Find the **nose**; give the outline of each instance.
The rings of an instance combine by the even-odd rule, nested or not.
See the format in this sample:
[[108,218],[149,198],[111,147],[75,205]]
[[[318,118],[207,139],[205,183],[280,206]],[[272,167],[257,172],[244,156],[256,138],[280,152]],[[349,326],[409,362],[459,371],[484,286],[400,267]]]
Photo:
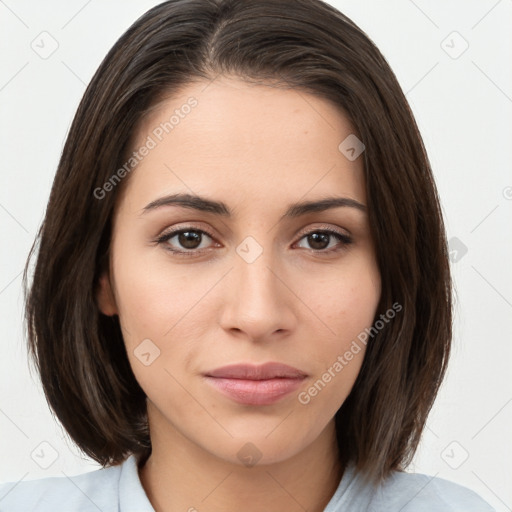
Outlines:
[[262,254],[254,261],[248,262],[237,254],[235,258],[234,267],[228,275],[224,283],[225,291],[223,295],[226,299],[221,313],[220,324],[223,329],[239,336],[247,338],[253,341],[262,341],[288,335],[295,329],[297,323],[296,310],[298,299],[294,296],[290,280],[283,265],[279,265],[270,250],[263,250]]

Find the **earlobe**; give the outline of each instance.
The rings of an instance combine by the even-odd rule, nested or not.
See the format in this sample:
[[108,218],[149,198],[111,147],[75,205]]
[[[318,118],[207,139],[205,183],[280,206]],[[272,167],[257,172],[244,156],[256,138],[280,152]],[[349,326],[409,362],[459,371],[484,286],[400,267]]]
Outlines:
[[118,314],[117,306],[115,300],[111,284],[108,273],[104,272],[99,278],[98,283],[96,294],[96,299],[98,307],[101,313],[107,316],[112,316]]

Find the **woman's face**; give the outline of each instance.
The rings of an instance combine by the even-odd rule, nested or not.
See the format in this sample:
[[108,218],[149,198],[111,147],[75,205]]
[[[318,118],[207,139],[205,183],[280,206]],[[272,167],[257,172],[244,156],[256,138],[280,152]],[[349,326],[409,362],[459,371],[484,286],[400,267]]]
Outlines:
[[[134,147],[138,164],[128,177],[114,215],[109,279],[103,275],[98,301],[104,314],[118,314],[131,366],[148,399],[148,411],[152,432],[171,432],[214,456],[242,465],[244,450],[260,459],[259,463],[279,462],[299,453],[334,425],[334,416],[350,392],[362,364],[366,346],[356,337],[372,324],[380,295],[380,280],[368,222],[362,156],[354,159],[354,152],[346,151],[353,129],[341,113],[327,101],[304,92],[252,85],[226,77],[191,85],[153,110],[140,127]],[[285,378],[278,370],[266,375],[211,376],[216,369],[233,364],[258,365],[272,361],[297,368],[303,376]],[[336,207],[297,206],[327,199],[342,199]],[[185,202],[171,202],[182,195],[192,196]]]

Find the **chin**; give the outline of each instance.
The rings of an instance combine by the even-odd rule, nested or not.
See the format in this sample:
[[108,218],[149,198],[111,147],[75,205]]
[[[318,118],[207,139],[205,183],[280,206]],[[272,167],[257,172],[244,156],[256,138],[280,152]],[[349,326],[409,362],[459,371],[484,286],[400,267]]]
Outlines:
[[[244,436],[221,440],[217,443],[212,443],[211,437],[206,444],[211,445],[204,447],[215,456],[222,459],[231,464],[248,467],[276,464],[287,460],[303,450],[310,443],[309,439],[301,437],[298,432],[292,432],[284,430],[278,433],[279,427],[274,423],[274,431],[258,429],[249,429]],[[311,433],[311,438],[314,439],[314,433]]]

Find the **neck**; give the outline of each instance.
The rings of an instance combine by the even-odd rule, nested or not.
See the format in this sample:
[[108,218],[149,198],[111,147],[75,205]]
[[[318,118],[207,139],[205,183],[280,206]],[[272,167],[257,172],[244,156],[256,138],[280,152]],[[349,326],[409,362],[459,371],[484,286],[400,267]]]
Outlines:
[[297,511],[322,512],[334,493],[341,479],[343,469],[339,460],[334,421],[332,420],[317,439],[300,452],[285,460],[273,464],[246,466],[221,459],[204,450],[171,427],[159,431],[151,428],[152,452],[145,464],[139,470],[141,482],[156,512],[169,512],[186,511],[190,512],[237,511],[255,512],[263,510],[268,512]]

